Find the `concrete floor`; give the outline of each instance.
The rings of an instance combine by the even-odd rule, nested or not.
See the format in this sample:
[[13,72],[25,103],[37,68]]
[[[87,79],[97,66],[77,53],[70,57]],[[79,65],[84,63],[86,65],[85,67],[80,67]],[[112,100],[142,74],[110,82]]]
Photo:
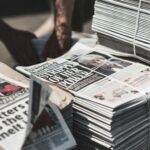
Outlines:
[[[48,16],[50,14],[46,13],[39,13],[41,14],[36,14],[20,16],[17,16],[5,18],[3,19],[9,24],[15,28],[20,29],[27,30],[32,32],[40,26]],[[12,57],[9,53],[5,46],[4,46],[2,42],[0,42],[0,61],[12,67],[12,65],[13,67],[16,63]],[[89,22],[84,25],[84,30],[83,32],[91,33],[92,32],[91,29],[91,22]]]

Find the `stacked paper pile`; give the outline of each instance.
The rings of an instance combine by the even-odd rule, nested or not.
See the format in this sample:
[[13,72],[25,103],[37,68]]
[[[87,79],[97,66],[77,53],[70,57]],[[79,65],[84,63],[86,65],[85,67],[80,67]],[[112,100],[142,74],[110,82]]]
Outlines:
[[[94,141],[97,145],[99,144],[98,148],[105,147],[105,149],[123,150],[127,149],[129,150],[146,149],[148,144],[149,129],[148,126],[149,119],[148,112],[148,107],[146,103],[146,99],[145,95],[141,93],[137,90],[125,85],[121,84],[118,82],[110,80],[103,87],[98,89],[98,93],[93,100],[85,99],[76,97],[74,101],[74,133],[78,140],[79,138],[79,146],[82,148],[86,148],[86,144],[84,142],[94,147],[95,147]],[[91,92],[89,88],[86,92]],[[91,145],[90,142],[94,142]]]
[[[93,22],[92,29],[98,33],[99,43],[103,45],[107,46],[124,53],[128,53],[149,61],[150,57],[150,50],[149,52],[150,44],[150,1],[148,0],[96,0],[95,5],[95,14],[93,18]],[[135,50],[134,48],[133,44],[134,46],[135,44]]]
[[149,86],[150,80],[150,68],[146,66],[139,64],[134,64],[122,70],[111,75],[103,80],[91,84],[79,91],[74,99],[74,106],[73,104],[74,112],[74,134],[78,142],[78,146],[82,149],[86,149],[87,145],[91,149],[96,148],[102,150],[108,149],[117,150],[147,150],[149,143],[149,124],[150,126],[149,117],[149,98],[150,90]]
[[69,128],[72,130],[73,118],[73,114],[72,103],[73,97],[70,93],[65,91],[60,88],[56,87],[58,86],[50,85],[50,87],[52,90],[51,96],[50,99],[53,103],[57,105],[57,106],[60,110],[64,119],[66,122]]
[[[64,108],[63,108],[61,112],[63,117],[71,131],[72,131],[73,126],[72,128],[73,122],[73,112],[72,103],[69,104],[69,105]],[[73,99],[72,98],[72,100],[73,100]]]
[[85,51],[80,48],[80,52],[86,52],[79,55],[78,51],[74,51],[65,57],[45,62],[37,65],[26,67],[18,67],[17,69],[28,75],[33,74],[43,79],[47,82],[53,83],[60,88],[68,91],[75,95],[73,104],[74,114],[73,131],[80,149],[98,149],[103,150],[107,149],[118,150],[146,150],[149,142],[149,107],[150,79],[150,68],[144,65],[123,60],[99,51],[93,50]]

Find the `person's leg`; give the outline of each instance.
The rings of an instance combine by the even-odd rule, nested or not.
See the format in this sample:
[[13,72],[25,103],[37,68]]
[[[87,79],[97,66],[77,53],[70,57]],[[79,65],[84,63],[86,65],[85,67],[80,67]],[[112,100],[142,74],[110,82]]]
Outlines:
[[[71,45],[71,25],[72,13],[74,4],[74,0],[54,0],[55,11],[54,26],[54,30],[52,35],[49,39],[43,51],[42,55],[44,60],[48,57],[54,58],[59,56],[66,52],[70,47]],[[35,53],[33,49],[32,43],[32,39],[36,38],[35,35],[29,32],[25,31],[23,31],[12,28],[7,24],[0,19],[0,39],[5,45],[8,49],[9,51],[20,65],[30,65],[35,64],[39,62],[39,59]],[[48,27],[48,25],[50,23],[46,23]]]
[[4,44],[15,59],[20,65],[30,65],[35,64],[39,62],[39,60],[33,49],[31,41],[34,37],[35,38],[37,37],[33,34],[29,32],[25,31],[18,30],[11,27],[6,23],[2,20],[0,18],[0,39]]
[[72,15],[74,4],[74,0],[55,0],[55,10],[54,27],[54,31],[52,35],[49,39],[43,52],[43,56],[45,60],[47,56],[48,57],[55,58],[63,54],[70,48],[71,44],[71,25]]

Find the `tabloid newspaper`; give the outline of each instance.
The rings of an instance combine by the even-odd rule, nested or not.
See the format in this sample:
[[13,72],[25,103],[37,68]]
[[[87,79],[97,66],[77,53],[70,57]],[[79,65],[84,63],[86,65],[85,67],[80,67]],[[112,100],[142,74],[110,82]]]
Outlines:
[[28,108],[29,94],[28,88],[22,85],[22,86],[17,84],[14,80],[10,79],[5,79],[3,75],[0,74],[0,119],[0,145],[2,146],[4,150],[8,150],[12,149],[16,150],[20,150],[23,144],[25,139],[27,122],[27,117],[28,113],[27,112]]
[[[32,66],[26,67],[16,67],[19,71],[27,75],[33,74],[47,81],[70,91],[74,94],[99,103],[113,109],[120,106],[125,103],[130,101],[131,99],[135,99],[138,97],[142,97],[144,96],[142,92],[139,92],[141,89],[149,91],[149,87],[144,85],[149,84],[149,67],[141,64],[121,59],[108,54],[109,53],[100,52],[95,49],[87,47],[80,43],[75,44],[75,48],[66,55],[62,57]],[[133,78],[129,80],[126,75],[130,76],[131,73]],[[80,53],[78,53],[77,49],[80,49]],[[136,85],[138,83],[139,87]]]
[[99,45],[104,45],[110,48],[111,48],[110,53],[116,55],[125,56],[139,59],[149,64],[150,64],[150,50],[149,52],[150,47],[149,26],[150,26],[149,22],[150,14],[150,5],[149,0],[95,0],[93,20],[92,23],[92,29],[97,33],[98,41]]
[[[35,77],[32,77],[30,91],[29,93],[29,86],[27,89],[27,86],[16,83],[15,80],[11,79],[7,77],[0,73],[0,146],[5,150],[22,150],[20,149],[27,150],[25,149],[32,150],[51,150],[55,149],[56,150],[71,149],[75,147],[76,143],[72,135],[61,114],[56,105],[51,102],[49,98],[51,96],[52,90],[46,83]],[[30,94],[30,99],[29,97]]]
[[[18,70],[29,76],[32,74],[42,79],[43,81],[48,82],[71,92],[74,96],[73,106],[74,112],[74,134],[78,143],[79,148],[84,149],[86,148],[88,143],[90,147],[98,147],[98,149],[110,149],[115,150],[130,149],[134,150],[141,149],[146,149],[149,138],[148,139],[149,121],[149,112],[148,105],[150,97],[150,67],[142,64],[129,61],[115,57],[105,52],[103,49],[99,50],[87,47],[78,42],[73,49],[65,55],[65,56],[36,65],[27,67],[17,67]],[[81,49],[79,54],[77,49]]]

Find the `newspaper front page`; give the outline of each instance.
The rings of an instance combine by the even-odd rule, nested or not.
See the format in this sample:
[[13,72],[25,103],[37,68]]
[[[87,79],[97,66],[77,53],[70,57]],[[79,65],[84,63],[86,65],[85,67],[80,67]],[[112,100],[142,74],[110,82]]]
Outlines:
[[[83,97],[107,106],[114,109],[116,107],[118,107],[125,103],[130,101],[130,99],[136,99],[139,97],[144,97],[143,93],[139,92],[136,88],[136,86],[132,86],[131,84],[125,83],[115,76],[120,73],[125,72],[132,72],[129,71],[140,67],[147,67],[147,66],[118,58],[108,54],[109,53],[100,52],[94,49],[89,51],[85,51],[85,53],[81,54],[77,57],[70,57],[76,53],[74,52],[69,54],[70,58],[65,56],[40,64],[34,66],[24,67],[18,67],[17,69],[29,75],[33,74],[47,81],[70,91],[74,94],[80,97]],[[85,46],[81,47],[81,44],[79,44],[79,48],[85,50]],[[112,90],[111,96],[108,92],[108,87],[110,92]],[[123,98],[123,101],[119,100]],[[118,101],[115,99],[118,98]],[[105,92],[106,89],[106,94]]]
[[23,86],[17,85],[14,80],[8,79],[7,80],[3,78],[3,75],[0,75],[0,144],[3,148],[4,150],[8,150],[12,149],[16,150],[20,150],[24,142],[25,138],[26,129],[27,125],[27,119],[28,111],[27,113],[28,107],[28,103],[29,97],[28,90],[27,88]]
[[[48,149],[55,149],[59,150],[65,149],[71,149],[75,147],[76,143],[61,114],[56,105],[51,103],[49,97],[52,98],[52,102],[57,97],[57,93],[53,91],[55,88],[51,89],[48,85],[38,79],[31,80],[30,99],[29,98],[29,86],[22,76],[19,79],[19,75],[17,81],[9,78],[9,74],[5,75],[4,73],[0,75],[0,117],[0,143],[1,147],[5,150],[14,150],[29,149],[33,150]],[[59,106],[60,104],[60,109],[63,108],[71,102],[71,99],[67,99],[64,103],[62,101],[61,104],[57,98],[55,103]],[[5,69],[9,72],[9,68],[4,65]],[[22,84],[22,78],[24,82]],[[39,91],[40,95],[37,95]],[[42,87],[40,90],[39,86]]]
[[[34,66],[24,67],[18,67],[19,70],[29,75],[32,74],[39,77],[44,81],[55,85],[69,91],[75,95],[73,104],[74,112],[74,126],[75,136],[81,138],[79,139],[83,142],[85,138],[86,142],[97,143],[100,147],[102,146],[116,150],[129,148],[130,149],[134,148],[135,149],[146,144],[146,140],[148,140],[148,134],[144,134],[148,131],[149,122],[148,121],[148,108],[147,103],[149,100],[149,83],[150,67],[137,63],[129,61],[124,60],[113,56],[101,50],[101,52],[98,50],[92,49],[88,52],[86,52],[77,56],[72,59],[68,57],[62,57],[40,64]],[[44,65],[48,63],[48,67]],[[75,52],[74,50],[73,54],[74,56]]]

